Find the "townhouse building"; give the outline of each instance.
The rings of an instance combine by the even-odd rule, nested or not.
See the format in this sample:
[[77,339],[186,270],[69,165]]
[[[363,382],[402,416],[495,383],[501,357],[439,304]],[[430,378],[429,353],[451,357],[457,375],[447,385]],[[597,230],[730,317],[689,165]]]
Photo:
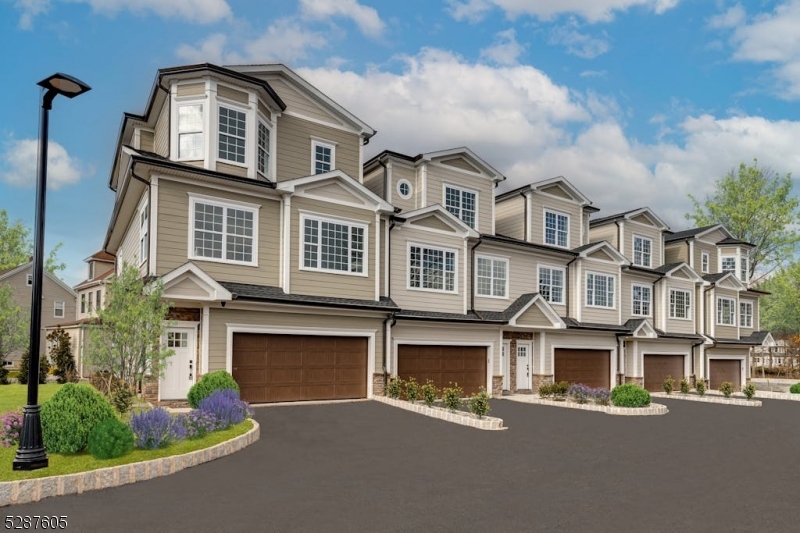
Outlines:
[[[376,131],[283,65],[220,66],[201,64],[159,70],[143,114],[124,114],[109,183],[116,199],[103,250],[115,256],[117,273],[125,262],[136,266],[143,277],[161,278],[171,308],[165,342],[175,352],[161,378],[149,392],[158,401],[181,399],[201,374],[222,369],[231,372],[249,402],[360,398],[382,393],[388,376],[429,380],[441,387],[454,381],[470,393],[483,387],[494,393],[535,390],[542,382],[563,380],[607,388],[628,381],[659,389],[666,374],[744,383],[748,348],[767,335],[758,331],[758,291],[749,290],[741,273],[750,245],[734,240],[721,226],[674,233],[648,208],[597,218],[593,203],[563,176],[496,194],[504,175],[466,147],[409,155],[386,150],[364,162],[364,147]],[[731,362],[743,365],[736,381]]]

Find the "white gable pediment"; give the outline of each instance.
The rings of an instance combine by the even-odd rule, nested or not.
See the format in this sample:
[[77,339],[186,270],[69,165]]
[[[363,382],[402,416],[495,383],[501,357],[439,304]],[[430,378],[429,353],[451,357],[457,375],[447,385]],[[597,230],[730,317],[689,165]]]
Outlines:
[[394,207],[363,185],[344,172],[338,169],[329,172],[282,181],[276,184],[275,188],[278,192],[291,194],[353,207],[393,213]]
[[687,280],[694,282],[699,282],[703,281],[702,277],[695,272],[687,263],[682,263],[677,266],[666,273],[666,277]]
[[574,200],[573,196],[568,193],[561,185],[554,185],[540,189],[540,192],[568,200]]
[[580,252],[579,257],[586,259],[591,259],[604,261],[622,265],[628,265],[631,263],[609,243],[604,240],[595,243],[591,246],[584,249]]
[[480,237],[478,233],[452,214],[439,204],[435,204],[424,208],[406,213],[406,214],[400,218],[404,219],[403,224],[410,227],[414,227],[432,231],[449,233],[463,237],[471,237],[475,238]]
[[632,333],[631,336],[638,338],[647,338],[651,339],[659,337],[658,336],[657,332],[649,322],[649,321],[645,319],[641,323]]
[[526,304],[511,317],[508,322],[509,326],[528,327],[545,327],[555,329],[565,329],[566,325],[558,314],[552,307],[539,293],[532,297],[530,301]]
[[729,274],[717,281],[716,284],[718,287],[723,288],[739,291],[746,290],[746,286],[740,281],[731,272]]
[[458,158],[444,159],[441,162],[441,164],[452,167],[469,172],[477,174],[481,173],[480,169],[477,168],[464,158],[462,157],[456,157]]
[[162,297],[166,299],[177,300],[210,301],[231,301],[232,294],[191,261],[163,275],[162,280],[164,287]]
[[332,179],[327,181],[312,183],[297,189],[295,195],[326,201],[334,201],[334,202],[355,207],[368,208],[375,207],[366,201],[363,196],[346,187],[336,180]]
[[410,226],[419,227],[450,233],[455,233],[456,229],[442,218],[436,214],[430,214],[430,215],[418,218],[408,223]]

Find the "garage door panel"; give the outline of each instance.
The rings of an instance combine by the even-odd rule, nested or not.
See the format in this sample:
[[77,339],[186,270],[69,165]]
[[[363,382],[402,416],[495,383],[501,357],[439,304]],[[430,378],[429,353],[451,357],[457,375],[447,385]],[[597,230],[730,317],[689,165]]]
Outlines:
[[663,382],[669,376],[673,378],[677,383],[684,378],[684,356],[672,354],[644,354],[644,385],[647,390],[653,392],[658,392],[663,391]]
[[610,350],[564,349],[554,349],[554,381],[566,381],[570,383],[581,383],[594,388],[601,387],[608,389],[610,384]]
[[326,368],[335,366],[336,362],[336,358],[335,353],[305,352],[303,354],[303,364],[309,367],[313,367],[317,366]]
[[273,368],[266,371],[263,379],[258,382],[262,384],[267,383],[287,383],[285,384],[299,383],[303,383],[303,372],[302,368],[287,368],[277,369]]
[[446,346],[424,345],[399,345],[398,350],[398,375],[405,380],[414,377],[418,383],[423,384],[429,379],[439,388],[448,387],[452,383],[456,383],[463,388],[466,394],[472,394],[478,391],[480,387],[485,387],[487,377],[486,348],[479,346]]
[[718,390],[722,382],[728,381],[732,383],[736,392],[741,389],[741,360],[730,360],[712,359],[709,361],[710,383],[711,389]]
[[274,351],[281,351],[296,352],[302,350],[302,340],[298,336],[290,335],[257,335],[265,338],[264,342],[266,343],[265,349],[271,352]]
[[266,340],[262,335],[254,334],[238,334],[234,336],[233,347],[236,350],[252,350],[263,351],[266,346]]
[[257,369],[253,370],[244,370],[239,373],[239,378],[237,382],[240,386],[247,385],[258,384],[263,383],[266,378],[266,371],[263,369]]

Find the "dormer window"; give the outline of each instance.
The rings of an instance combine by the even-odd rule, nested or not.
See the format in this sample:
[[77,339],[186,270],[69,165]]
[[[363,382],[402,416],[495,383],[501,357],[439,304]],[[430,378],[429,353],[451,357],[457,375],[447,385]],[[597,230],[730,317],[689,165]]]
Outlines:
[[475,228],[476,224],[476,216],[477,192],[450,186],[445,186],[445,206],[448,211],[461,220],[471,228]]
[[218,159],[230,162],[244,165],[246,160],[245,158],[246,148],[246,113],[230,108],[221,106],[219,108],[219,116]]
[[735,275],[737,270],[736,259],[735,257],[723,257],[721,261],[721,272],[724,273],[730,272]]
[[640,266],[649,267],[651,266],[652,247],[652,241],[651,239],[634,235],[633,239],[634,247],[634,259],[633,263]]
[[265,176],[269,176],[270,160],[270,143],[271,133],[269,128],[263,121],[259,121],[258,126],[258,147],[257,168],[258,172]]
[[182,105],[178,106],[178,158],[182,160],[199,160],[204,158],[203,117],[203,104],[193,104],[191,105]]
[[335,168],[335,145],[330,143],[317,140],[312,140],[312,174],[318,174],[328,172]]
[[569,244],[568,234],[569,230],[569,216],[565,214],[559,213],[552,211],[545,211],[545,223],[544,236],[546,244],[567,248]]

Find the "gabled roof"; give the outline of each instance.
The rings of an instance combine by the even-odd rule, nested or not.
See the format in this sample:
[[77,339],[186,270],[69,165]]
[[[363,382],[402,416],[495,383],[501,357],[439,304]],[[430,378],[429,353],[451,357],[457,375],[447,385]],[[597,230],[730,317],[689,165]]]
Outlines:
[[97,261],[107,262],[114,263],[116,258],[116,255],[101,250],[84,259],[85,262],[92,261],[92,260]]
[[754,331],[747,337],[743,338],[763,346],[776,346],[777,344],[775,340],[769,331]]
[[170,298],[171,289],[179,283],[185,280],[189,280],[199,289],[205,292],[205,296],[193,296],[191,297],[181,296],[181,298],[201,301],[230,301],[233,297],[230,291],[229,291],[205,272],[201,268],[191,261],[189,261],[167,273],[162,276],[163,288],[163,293],[166,298]]
[[748,247],[755,247],[755,245],[746,241],[741,240],[731,237],[729,237],[717,242],[716,245],[740,245]]
[[113,268],[100,275],[90,279],[87,279],[74,286],[74,290],[77,291],[83,289],[87,287],[101,284],[104,282],[115,273]]
[[573,185],[568,180],[562,176],[552,178],[532,183],[507,191],[496,196],[494,201],[500,201],[511,196],[527,191],[537,191],[557,184],[562,186],[573,196],[574,200],[585,208],[591,206],[592,202]]
[[627,266],[630,265],[630,261],[626,258],[609,243],[606,240],[586,244],[573,249],[572,251],[578,254],[579,257],[586,258],[595,251],[602,250],[610,255],[619,264]]
[[654,338],[658,338],[658,332],[649,322],[646,318],[641,318],[635,319],[631,318],[623,325],[628,329],[631,335],[635,337]]
[[390,298],[381,297],[379,301],[295,294],[288,294],[278,287],[222,281],[218,283],[230,292],[234,301],[259,301],[264,302],[327,307],[371,310],[388,311],[395,311],[400,309]]
[[688,273],[692,281],[697,282],[702,282],[704,279],[693,269],[685,262],[675,262],[673,263],[669,263],[662,265],[653,270],[661,273],[665,276],[672,277],[673,273],[679,270],[682,270]]
[[[8,269],[1,273],[0,274],[0,281],[9,278],[14,275],[33,267],[33,261],[29,261],[14,268]],[[43,269],[43,275],[49,278],[75,297],[78,297],[74,290],[56,276],[48,271],[47,269]]]
[[456,217],[445,208],[439,204],[433,204],[426,207],[412,211],[403,214],[403,217],[395,217],[395,220],[400,220],[404,223],[417,220],[433,213],[437,214],[444,219],[444,222],[452,227],[457,232],[465,236],[476,238],[480,237],[478,232]]
[[546,318],[550,320],[554,328],[561,329],[566,328],[566,324],[558,314],[546,300],[538,293],[528,293],[520,296],[503,313],[508,325],[513,326],[517,325],[516,320],[531,307],[535,305],[539,308]]
[[643,214],[652,219],[658,228],[662,230],[668,230],[669,226],[662,220],[648,207],[639,208],[591,220],[589,221],[590,227],[610,223],[621,219],[625,219],[629,220],[642,214]]
[[721,230],[727,237],[725,238],[731,238],[732,236],[728,230],[722,224],[714,224],[716,225],[711,225],[674,232],[666,233],[664,237],[665,242],[671,242],[699,238],[706,234],[710,233],[715,230]]
[[394,206],[385,201],[365,186],[341,170],[337,169],[328,172],[297,178],[285,180],[272,185],[278,192],[294,193],[298,187],[326,180],[335,179],[346,188],[355,194],[372,203],[376,209],[390,213],[394,213]]
[[747,289],[746,285],[741,282],[732,272],[726,272],[722,273],[708,274],[702,277],[704,281],[706,281],[714,285],[716,285],[723,281],[732,281],[736,285],[738,290],[745,290]]
[[530,248],[538,250],[547,251],[572,256],[578,256],[577,252],[570,250],[549,245],[535,243],[499,234],[481,234],[481,240],[513,245]]
[[412,156],[393,151],[387,150],[382,151],[365,162],[363,166],[367,169],[382,160],[389,158],[393,158],[403,160],[413,164],[447,157],[460,155],[468,160],[480,170],[489,175],[495,183],[506,180],[506,177],[482,158],[466,147],[463,146],[444,150],[422,153]]

